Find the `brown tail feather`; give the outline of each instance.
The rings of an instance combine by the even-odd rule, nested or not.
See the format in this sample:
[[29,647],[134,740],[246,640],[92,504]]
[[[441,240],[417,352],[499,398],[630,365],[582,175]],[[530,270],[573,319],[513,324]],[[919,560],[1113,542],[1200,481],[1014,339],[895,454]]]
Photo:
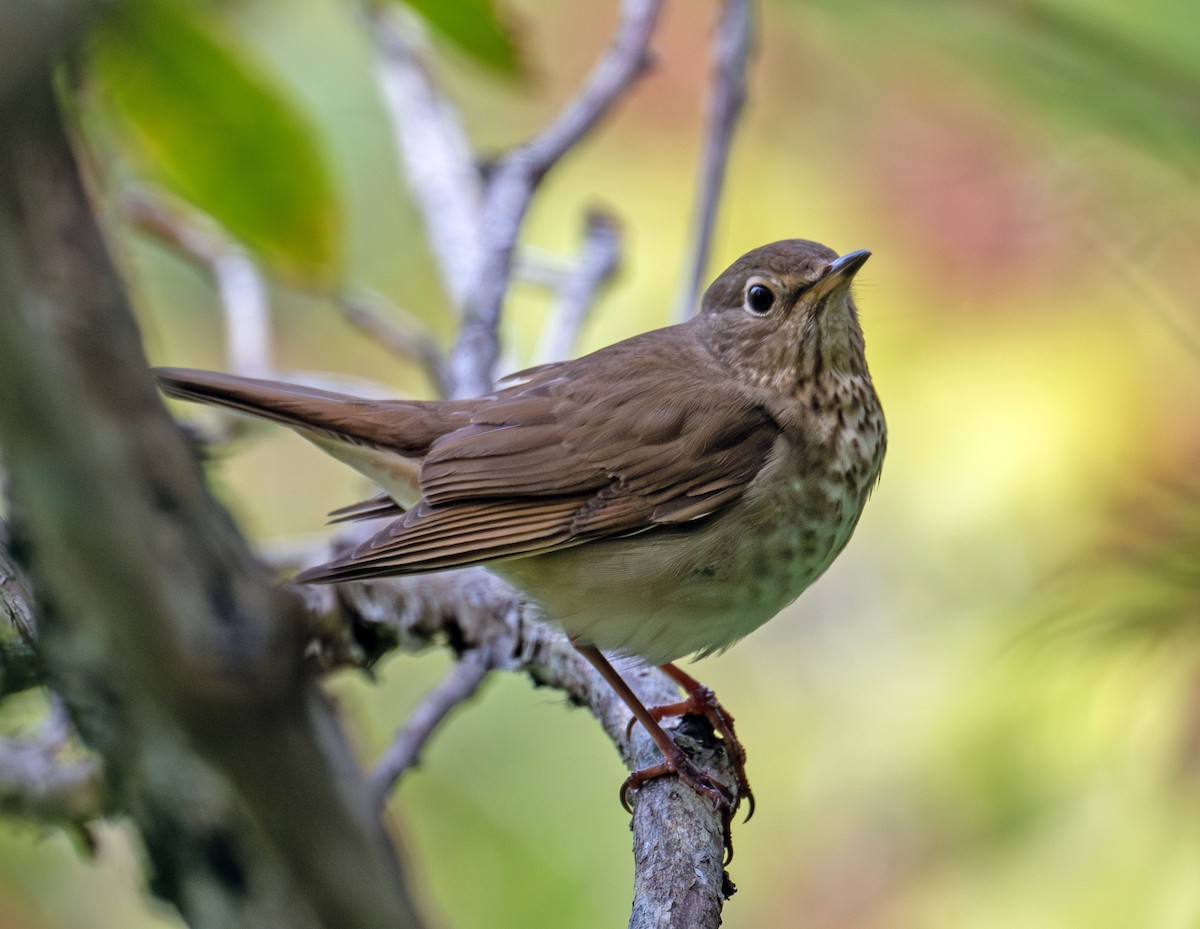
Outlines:
[[396,451],[408,457],[421,457],[439,436],[470,421],[469,403],[369,400],[345,394],[280,382],[191,369],[157,368],[154,372],[161,388],[169,396],[218,406],[263,418],[305,431],[324,435],[335,440]]

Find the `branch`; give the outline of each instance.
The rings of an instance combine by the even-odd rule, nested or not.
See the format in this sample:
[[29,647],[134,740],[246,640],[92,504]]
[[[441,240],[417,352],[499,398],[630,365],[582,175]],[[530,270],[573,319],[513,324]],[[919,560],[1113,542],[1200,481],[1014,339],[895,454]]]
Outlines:
[[471,650],[463,654],[436,687],[430,691],[410,716],[374,769],[370,781],[381,807],[392,789],[405,772],[417,764],[421,752],[438,727],[453,710],[474,695],[491,669],[481,650]]
[[248,376],[269,376],[273,370],[271,359],[270,309],[266,283],[249,253],[221,230],[214,220],[177,202],[169,205],[164,195],[139,192],[125,196],[123,205],[126,216],[141,230],[155,236],[202,266],[213,278],[223,316],[226,341],[226,368],[232,372]]
[[449,388],[444,354],[434,338],[422,324],[402,309],[389,305],[385,313],[383,298],[375,293],[341,297],[338,302],[347,321],[397,356],[417,363],[428,377],[438,396],[446,396]]
[[40,685],[42,681],[42,667],[34,645],[36,630],[32,591],[27,577],[14,562],[9,552],[9,531],[6,523],[0,519],[0,698]]
[[651,62],[649,48],[662,0],[623,0],[616,38],[589,76],[577,97],[536,137],[507,154],[493,167],[484,194],[481,223],[482,257],[467,296],[459,336],[450,356],[450,373],[455,396],[476,396],[490,391],[499,354],[497,329],[502,305],[508,287],[514,248],[530,201],[546,173],[606,115]]
[[56,109],[48,72],[11,106],[0,108],[0,433],[11,485],[13,519],[38,597],[39,650],[83,737],[100,753],[123,806],[137,821],[158,871],[154,890],[177,905],[193,925],[395,928],[417,925],[393,851],[332,711],[305,671],[299,602],[280,593],[204,486],[197,461],[155,394],[130,308],[85,197]]
[[36,735],[28,739],[0,738],[0,811],[71,826],[84,833],[88,823],[104,815],[104,795],[100,764],[95,758],[68,759],[63,756],[73,734],[61,704],[54,704],[48,719]]
[[540,364],[572,357],[580,331],[592,309],[599,291],[611,280],[619,265],[620,249],[619,225],[612,215],[600,210],[592,210],[587,214],[583,246],[575,265],[557,284],[557,298],[541,338],[536,363]]
[[481,178],[461,120],[452,103],[442,93],[431,75],[429,64],[415,35],[418,27],[412,15],[393,2],[373,2],[368,11],[378,53],[377,80],[392,127],[395,146],[404,164],[404,178],[422,215],[431,249],[439,267],[441,281],[456,310],[462,312],[480,263],[480,215],[483,192]]
[[723,186],[731,144],[746,95],[746,70],[753,39],[753,21],[752,0],[724,0],[712,45],[712,81],[706,116],[705,136],[696,199],[696,214],[690,228],[692,233],[674,314],[678,320],[686,319],[695,311],[700,290],[706,271],[716,213]]
[[[453,642],[460,653],[480,653],[474,660],[496,669],[527,674],[536,684],[562,690],[574,704],[585,707],[599,722],[631,771],[661,760],[656,748],[639,726],[626,736],[631,715],[622,701],[560,633],[538,621],[532,609],[499,579],[480,568],[339,586],[337,607],[342,620],[318,617],[320,625],[345,624],[370,642],[373,656],[392,647],[416,652],[436,643]],[[634,793],[635,906],[630,929],[716,929],[724,899],[733,891],[723,870],[723,828],[720,815],[708,802],[671,776],[650,782]],[[673,734],[703,769],[728,782],[732,774],[720,743],[703,724],[689,718]],[[679,696],[671,681],[657,669],[634,665],[621,667],[622,674],[648,706],[675,702]],[[611,803],[617,804],[615,783]]]
[[57,822],[82,828],[104,814],[102,800],[103,792],[99,763],[94,759],[63,761],[58,756],[58,747],[48,745],[39,740],[23,740],[0,738],[0,811],[46,822]]

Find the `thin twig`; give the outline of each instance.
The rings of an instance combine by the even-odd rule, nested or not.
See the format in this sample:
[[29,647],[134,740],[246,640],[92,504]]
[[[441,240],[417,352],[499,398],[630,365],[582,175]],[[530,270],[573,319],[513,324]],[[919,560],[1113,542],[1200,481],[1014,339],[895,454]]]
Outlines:
[[431,690],[409,716],[405,724],[399,731],[369,777],[369,783],[381,806],[386,801],[386,797],[403,774],[418,763],[420,754],[437,728],[452,710],[473,696],[491,669],[483,651],[473,650],[463,654],[436,687]]
[[514,254],[512,272],[513,280],[554,292],[559,290],[567,279],[575,273],[578,267],[578,259],[563,253],[523,243]]
[[29,739],[0,738],[0,810],[41,819],[73,824],[81,827],[104,814],[101,766],[95,758],[65,759],[62,754],[66,744],[57,725],[49,722],[45,728]]
[[214,256],[211,267],[223,317],[226,342],[226,364],[229,371],[248,376],[265,376],[272,372],[269,300],[266,284],[256,263],[248,252],[230,240],[222,251]]
[[584,240],[576,265],[558,283],[556,300],[539,344],[537,364],[569,358],[574,352],[579,333],[593,306],[600,290],[611,280],[619,265],[620,251],[619,225],[613,215],[600,210],[592,210],[587,213]]
[[473,396],[490,390],[499,353],[497,328],[503,300],[508,288],[514,248],[531,198],[545,175],[613,106],[651,63],[650,45],[662,0],[623,0],[616,38],[593,70],[580,92],[541,133],[501,158],[492,171],[485,190],[481,224],[482,258],[467,298],[458,339],[450,356],[451,379],[455,396]]
[[695,217],[690,227],[691,236],[674,314],[679,321],[685,319],[695,311],[699,292],[706,270],[718,203],[721,195],[731,144],[746,95],[746,69],[753,41],[753,21],[752,0],[724,0],[712,44],[712,82],[706,109],[705,139],[698,179]]
[[479,266],[482,181],[463,124],[454,106],[441,91],[433,77],[418,37],[419,25],[411,14],[394,2],[376,2],[368,10],[378,53],[377,80],[392,128],[395,148],[404,165],[404,178],[421,213],[445,291],[460,314]]
[[211,218],[181,204],[168,201],[165,194],[137,191],[126,196],[123,205],[126,216],[140,229],[157,237],[204,267],[213,279],[224,321],[227,370],[243,375],[260,376],[272,373],[269,299],[264,278],[249,253],[223,232]]
[[379,295],[373,293],[342,296],[338,302],[346,320],[399,357],[413,361],[420,365],[439,396],[446,396],[448,387],[444,353],[430,332],[416,319],[402,309],[389,304]]

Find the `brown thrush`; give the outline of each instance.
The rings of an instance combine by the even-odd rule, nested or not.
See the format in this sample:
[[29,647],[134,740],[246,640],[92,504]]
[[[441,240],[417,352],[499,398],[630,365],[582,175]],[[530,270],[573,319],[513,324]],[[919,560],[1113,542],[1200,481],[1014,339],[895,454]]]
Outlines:
[[[756,249],[737,260],[708,287],[699,313],[687,322],[630,338],[584,357],[521,371],[485,397],[449,401],[372,401],[294,385],[192,370],[158,369],[159,384],[170,395],[224,406],[286,424],[379,483],[387,495],[338,512],[346,518],[394,517],[386,527],[347,556],[300,574],[301,582],[338,582],[483,564],[535,600],[621,695],[664,753],[663,763],[632,775],[621,792],[672,771],[730,813],[748,788],[731,719],[700,684],[666,662],[722,650],[777,614],[819,576],[848,542],[880,470],[886,443],[885,420],[864,359],[864,342],[849,284],[870,253],[837,254],[814,241],[785,240]],[[658,717],[696,711],[705,713],[724,737],[738,772],[738,795],[695,769],[657,723]],[[603,656],[600,648],[658,663],[689,693],[687,702],[653,710],[645,708]]]

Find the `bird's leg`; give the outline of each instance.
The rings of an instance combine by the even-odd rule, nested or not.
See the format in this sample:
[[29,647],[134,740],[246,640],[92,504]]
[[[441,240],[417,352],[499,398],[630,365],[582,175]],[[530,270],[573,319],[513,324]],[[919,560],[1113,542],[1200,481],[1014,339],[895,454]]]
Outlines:
[[[724,741],[736,777],[738,802],[744,797],[748,804],[747,822],[755,811],[755,800],[745,772],[746,751],[737,736],[734,726],[734,717],[720,703],[711,689],[671,663],[659,665],[659,669],[677,683],[686,694],[686,699],[676,703],[646,708],[648,713],[656,722],[671,717],[686,715],[703,716]],[[630,731],[635,721],[641,721],[639,716],[630,722]]]
[[731,852],[729,826],[735,807],[733,794],[727,787],[701,771],[691,763],[629,686],[599,650],[595,646],[572,643],[581,655],[589,661],[632,711],[636,720],[641,723],[663,755],[663,762],[633,772],[622,785],[620,796],[622,804],[628,812],[633,812],[628,799],[630,791],[655,778],[673,773],[700,795],[712,801],[722,812],[725,830],[726,851]]

